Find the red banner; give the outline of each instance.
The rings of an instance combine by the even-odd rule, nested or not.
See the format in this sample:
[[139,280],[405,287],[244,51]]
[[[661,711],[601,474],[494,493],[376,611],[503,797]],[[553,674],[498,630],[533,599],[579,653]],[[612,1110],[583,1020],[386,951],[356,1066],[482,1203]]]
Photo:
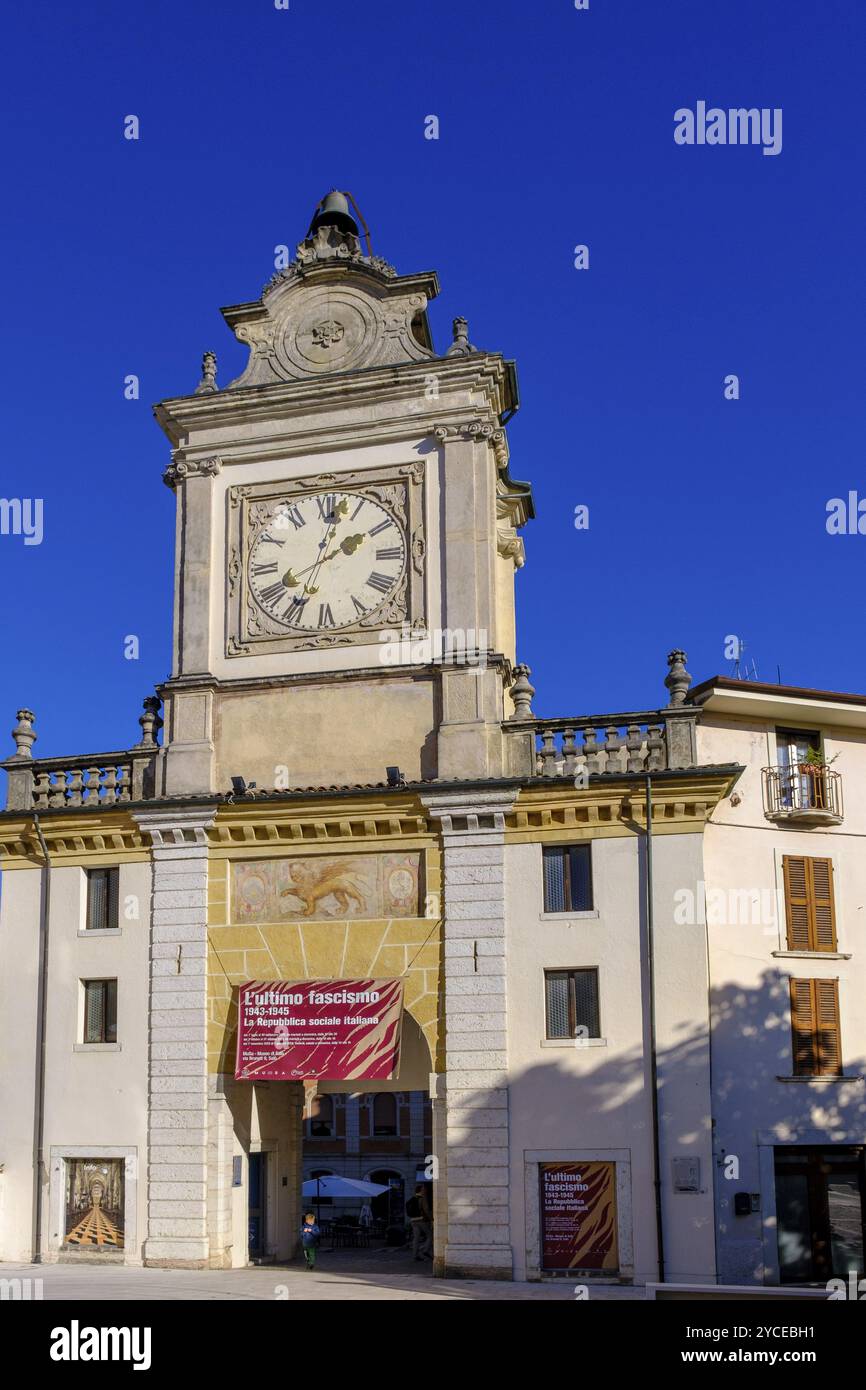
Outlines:
[[618,1268],[617,1227],[615,1188],[615,1163],[598,1161],[583,1163],[540,1163],[541,1249],[541,1269],[546,1270],[581,1270],[614,1273]]
[[247,1080],[295,1080],[307,1077],[325,1080],[393,1079],[399,1067],[403,990],[403,979],[291,981],[254,981],[242,986],[239,991],[236,1078]]

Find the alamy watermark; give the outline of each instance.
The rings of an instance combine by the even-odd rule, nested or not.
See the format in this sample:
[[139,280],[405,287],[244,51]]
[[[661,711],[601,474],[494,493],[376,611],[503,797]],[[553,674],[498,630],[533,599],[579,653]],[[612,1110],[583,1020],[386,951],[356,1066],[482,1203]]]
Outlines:
[[400,630],[386,630],[379,633],[381,663],[385,665],[423,665],[446,662],[482,670],[487,667],[488,633],[486,629],[434,629],[422,631],[413,630],[407,623],[403,623]]
[[710,108],[704,100],[698,100],[694,111],[689,108],[678,108],[674,114],[674,141],[680,145],[762,145],[763,155],[778,155],[782,149],[782,108]]
[[41,545],[43,537],[43,498],[0,498],[0,536],[12,535],[23,536],[25,545]]
[[673,920],[676,925],[722,926],[758,926],[763,928],[765,934],[774,934],[778,929],[779,923],[785,921],[785,901],[784,890],[780,888],[707,888],[704,881],[699,881],[694,888],[682,888],[675,891]]

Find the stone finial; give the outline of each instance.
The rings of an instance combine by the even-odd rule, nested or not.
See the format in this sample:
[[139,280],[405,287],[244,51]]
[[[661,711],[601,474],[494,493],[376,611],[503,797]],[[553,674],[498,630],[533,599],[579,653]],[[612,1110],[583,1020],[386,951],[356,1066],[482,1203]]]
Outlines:
[[670,694],[669,706],[673,707],[685,704],[692,677],[687,671],[685,665],[687,658],[685,651],[676,648],[668,654],[667,661],[670,668],[664,682]]
[[16,752],[14,756],[20,758],[32,758],[32,746],[38,736],[32,726],[36,715],[29,709],[19,709],[16,715],[18,722],[12,732],[12,736],[16,744]]
[[529,680],[531,672],[527,664],[518,664],[514,669],[515,680],[509,692],[515,707],[514,711],[510,718],[514,720],[535,718],[531,707],[531,700],[536,692]]
[[206,350],[202,359],[202,378],[196,389],[195,394],[213,393],[219,390],[216,383],[217,359],[215,353]]
[[456,317],[453,321],[452,327],[453,335],[453,342],[445,355],[466,355],[475,351],[475,347],[469,342],[468,333],[468,319],[461,317]]
[[142,737],[136,747],[145,749],[156,748],[157,744],[156,734],[163,725],[163,721],[158,714],[162,702],[158,696],[152,695],[145,698],[143,702],[144,712],[138,719],[142,730]]

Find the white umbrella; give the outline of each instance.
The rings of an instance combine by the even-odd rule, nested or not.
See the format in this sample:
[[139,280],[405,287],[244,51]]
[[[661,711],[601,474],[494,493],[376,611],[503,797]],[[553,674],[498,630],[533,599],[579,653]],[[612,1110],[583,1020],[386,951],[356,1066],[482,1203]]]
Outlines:
[[306,1181],[302,1186],[302,1196],[307,1197],[315,1197],[317,1206],[316,1216],[318,1221],[320,1215],[319,1202],[322,1197],[362,1197],[375,1196],[389,1191],[388,1187],[362,1180],[348,1178],[337,1175],[328,1175]]
[[329,1175],[304,1181],[301,1195],[313,1197],[363,1197],[381,1195],[389,1190],[387,1186],[366,1181],[348,1178],[337,1175]]

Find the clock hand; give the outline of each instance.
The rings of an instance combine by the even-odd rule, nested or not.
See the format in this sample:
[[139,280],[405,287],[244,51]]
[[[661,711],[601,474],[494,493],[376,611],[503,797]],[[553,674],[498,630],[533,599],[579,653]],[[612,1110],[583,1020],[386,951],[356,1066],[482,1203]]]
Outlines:
[[[318,577],[318,571],[324,563],[334,559],[341,553],[347,556],[353,554],[367,538],[364,534],[354,534],[344,538],[337,549],[319,556],[315,562],[296,573],[289,567],[282,579],[283,584],[288,588],[299,586],[301,577],[306,574],[310,574],[310,579],[304,587],[308,594],[318,592],[318,588],[313,587],[314,579]],[[331,537],[325,544],[329,544]],[[313,575],[310,571],[317,571]]]
[[363,535],[358,534],[345,537],[336,550],[319,557],[310,565],[296,572],[289,567],[282,579],[283,584],[287,587],[297,587],[300,582],[300,578],[317,567],[335,558],[341,553],[348,556],[352,554],[368,538]]

